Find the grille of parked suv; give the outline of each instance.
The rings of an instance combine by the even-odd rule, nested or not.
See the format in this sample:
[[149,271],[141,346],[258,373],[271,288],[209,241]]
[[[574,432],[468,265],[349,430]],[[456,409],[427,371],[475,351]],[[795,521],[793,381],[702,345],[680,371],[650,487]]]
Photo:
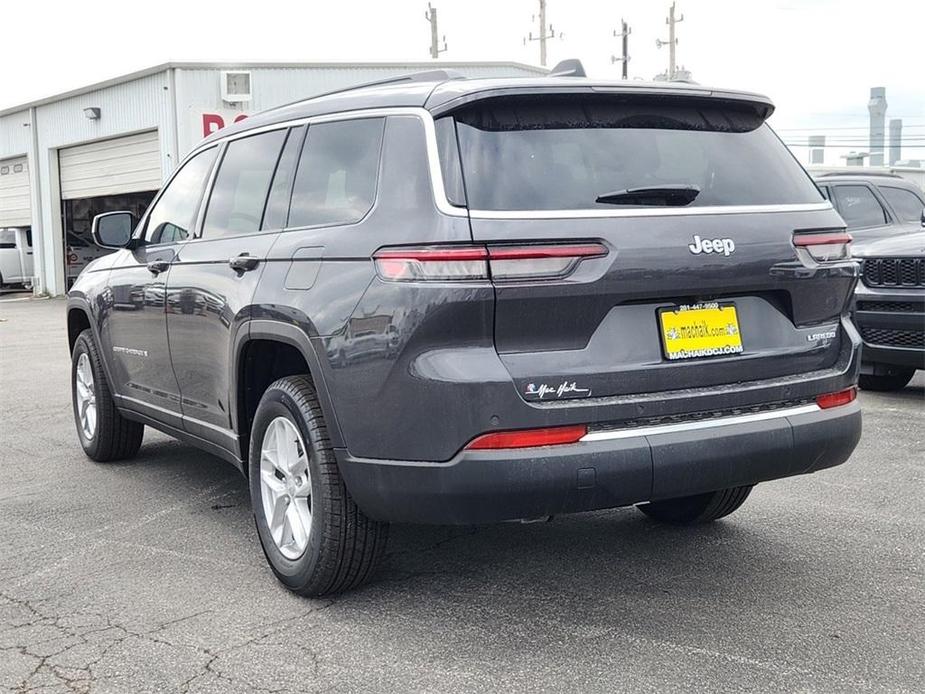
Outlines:
[[861,331],[863,340],[870,344],[921,349],[925,348],[925,331],[870,328],[864,327]]
[[925,286],[925,258],[870,258],[863,261],[862,278],[865,285],[873,287],[894,286]]
[[815,402],[811,397],[771,403],[765,403],[748,407],[731,408],[644,418],[590,425],[589,432],[597,432],[686,423],[766,412],[809,404]]
[[857,304],[857,311],[894,312],[912,312],[921,311],[923,307],[911,302],[868,301],[862,301]]

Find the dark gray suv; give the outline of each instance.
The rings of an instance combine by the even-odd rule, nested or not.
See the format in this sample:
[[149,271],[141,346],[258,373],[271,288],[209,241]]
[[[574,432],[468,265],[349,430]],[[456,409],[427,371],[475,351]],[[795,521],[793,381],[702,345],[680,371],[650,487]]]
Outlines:
[[388,522],[474,524],[633,505],[657,521],[686,524],[715,520],[739,508],[755,483],[843,464],[860,438],[861,414],[855,398],[860,340],[846,313],[858,275],[842,220],[764,121],[774,108],[765,96],[693,86],[565,78],[466,80],[444,73],[429,73],[318,97],[251,117],[204,140],[179,167],[139,222],[117,212],[94,220],[96,241],[121,250],[91,263],[68,294],[68,329],[73,361],[73,400],[79,440],[90,459],[107,461],[135,455],[147,424],[229,460],[248,475],[259,536],[271,568],[288,589],[311,596],[345,590],[367,580],[383,553]]

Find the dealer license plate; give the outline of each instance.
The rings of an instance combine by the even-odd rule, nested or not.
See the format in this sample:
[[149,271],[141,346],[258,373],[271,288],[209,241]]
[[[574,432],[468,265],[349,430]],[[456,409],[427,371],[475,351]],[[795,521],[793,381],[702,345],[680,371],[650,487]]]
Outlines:
[[664,354],[668,360],[676,360],[742,353],[743,347],[736,309],[732,303],[722,304],[710,302],[662,309],[658,310]]

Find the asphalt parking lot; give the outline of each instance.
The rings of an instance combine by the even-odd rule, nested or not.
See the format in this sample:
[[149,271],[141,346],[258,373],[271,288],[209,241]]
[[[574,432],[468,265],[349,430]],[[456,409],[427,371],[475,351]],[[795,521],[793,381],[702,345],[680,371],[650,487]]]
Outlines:
[[739,513],[705,528],[681,530],[657,526],[632,508],[557,518],[552,523],[465,528],[394,527],[384,568],[371,586],[331,600],[306,601],[279,588],[261,556],[244,480],[230,465],[149,429],[139,458],[123,464],[93,464],[82,455],[73,429],[63,301],[0,301],[0,685],[14,691],[177,692],[689,691],[832,692],[857,691],[925,691],[925,380],[921,374],[898,394],[861,393],[866,431],[850,463],[815,475],[760,485]]

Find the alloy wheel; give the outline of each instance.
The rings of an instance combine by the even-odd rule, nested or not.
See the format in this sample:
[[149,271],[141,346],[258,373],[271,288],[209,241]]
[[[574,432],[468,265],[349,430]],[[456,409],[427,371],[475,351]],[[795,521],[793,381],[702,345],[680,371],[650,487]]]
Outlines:
[[263,436],[260,460],[260,484],[264,515],[272,538],[278,549],[287,559],[294,560],[303,554],[307,546],[311,530],[312,512],[311,482],[308,453],[301,435],[293,423],[287,417],[279,416],[270,422]]
[[75,374],[75,386],[78,416],[82,434],[87,441],[92,440],[96,434],[97,422],[97,415],[96,394],[94,386],[94,376],[88,355],[85,351],[79,357]]

